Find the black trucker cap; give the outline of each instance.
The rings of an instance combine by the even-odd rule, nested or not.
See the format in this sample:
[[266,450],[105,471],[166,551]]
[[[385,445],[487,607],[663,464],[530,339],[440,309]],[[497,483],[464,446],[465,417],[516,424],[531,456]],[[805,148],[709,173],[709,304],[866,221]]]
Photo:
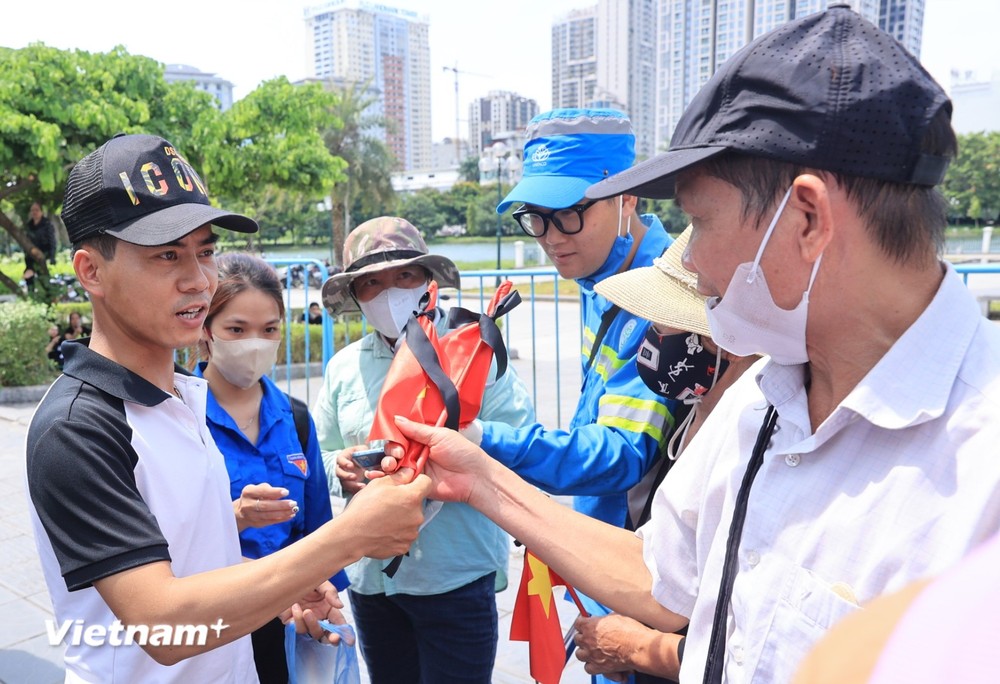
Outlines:
[[951,104],[946,94],[921,65],[901,44],[843,4],[824,11],[791,21],[751,42],[726,61],[690,102],[679,121],[667,151],[587,188],[586,197],[594,199],[626,193],[651,198],[673,198],[676,173],[728,150],[844,174],[915,185],[934,186],[942,181],[950,158],[920,154],[925,129],[942,108],[951,116]]
[[119,134],[77,163],[70,173],[66,188],[62,216],[70,241],[74,245],[93,235],[106,233],[124,241],[140,245],[159,245],[174,241],[207,223],[239,232],[252,233],[258,230],[257,222],[247,217],[211,206],[206,187],[195,170],[171,143],[157,136],[141,134],[129,135]]

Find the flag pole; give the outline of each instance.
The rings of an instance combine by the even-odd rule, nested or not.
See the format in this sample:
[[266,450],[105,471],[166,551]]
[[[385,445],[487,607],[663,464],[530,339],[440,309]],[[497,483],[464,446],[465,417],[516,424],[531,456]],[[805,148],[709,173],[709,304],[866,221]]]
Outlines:
[[565,586],[567,591],[576,605],[582,617],[590,617],[589,613],[584,607],[575,589],[571,585],[567,584]]

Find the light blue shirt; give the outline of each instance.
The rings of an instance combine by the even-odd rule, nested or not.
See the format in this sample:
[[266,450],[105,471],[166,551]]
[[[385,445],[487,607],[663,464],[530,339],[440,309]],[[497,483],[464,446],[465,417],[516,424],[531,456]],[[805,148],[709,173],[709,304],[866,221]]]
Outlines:
[[[422,530],[392,579],[381,571],[391,561],[365,558],[347,568],[353,591],[368,595],[382,593],[390,594],[431,595],[452,591],[496,570],[498,590],[505,588],[509,543],[507,534],[481,514],[465,504],[445,503]],[[366,443],[381,390],[393,358],[393,352],[381,336],[373,332],[336,353],[326,368],[323,385],[312,411],[332,494],[343,495],[335,473],[337,457],[341,449]],[[480,415],[482,419],[520,426],[534,421],[534,411],[527,389],[511,366],[495,381],[495,362],[484,395]],[[439,316],[438,329],[441,336],[446,333],[445,316]]]

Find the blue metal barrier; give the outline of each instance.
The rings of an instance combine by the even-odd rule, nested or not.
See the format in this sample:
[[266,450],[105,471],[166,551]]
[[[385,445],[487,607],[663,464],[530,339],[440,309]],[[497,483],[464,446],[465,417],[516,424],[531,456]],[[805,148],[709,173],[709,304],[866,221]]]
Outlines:
[[[518,355],[519,344],[530,345],[530,377],[522,378],[529,387],[540,422],[550,427],[563,427],[563,344],[572,344],[571,350],[579,350],[578,340],[582,339],[582,321],[568,327],[576,332],[572,340],[565,340],[566,331],[560,317],[568,312],[562,304],[578,304],[578,298],[561,297],[559,291],[559,276],[554,268],[508,270],[475,270],[462,272],[462,290],[458,291],[457,304],[466,308],[485,310],[500,278],[510,279],[521,295],[523,303],[503,319],[505,342],[512,355]],[[553,341],[552,348],[542,355],[538,342],[542,327],[546,338],[551,334]],[[552,322],[539,321],[538,315],[541,304],[551,302]],[[552,294],[539,295],[535,290],[538,282],[552,282]],[[578,356],[570,355],[569,367],[579,369]],[[527,307],[529,319],[528,331],[522,329],[525,325],[522,307]],[[567,409],[576,405],[576,395],[567,398]],[[549,352],[554,354],[551,367],[545,367]],[[478,307],[468,303],[469,298],[478,299]],[[539,390],[545,393],[544,401],[540,401]],[[539,368],[539,358],[543,356],[543,368]],[[579,305],[574,310],[579,319]]]
[[[576,404],[576,394],[563,395],[562,366],[568,351],[573,350],[566,370],[579,369],[576,362],[582,331],[580,323],[569,322],[569,332],[563,329],[567,325],[562,320],[568,312],[579,313],[578,305],[564,312],[565,304],[575,305],[579,300],[560,296],[558,289],[558,274],[553,268],[466,271],[462,273],[462,289],[457,292],[445,290],[441,293],[442,305],[446,308],[453,303],[477,311],[484,311],[494,292],[498,278],[510,278],[523,298],[523,304],[502,320],[505,341],[513,356],[519,356],[519,350],[531,349],[527,355],[531,371],[521,368],[523,379],[531,392],[536,409],[547,425],[562,427],[565,410]],[[312,360],[309,335],[305,340],[305,364],[299,367],[292,363],[292,310],[306,310],[311,301],[321,302],[321,286],[311,285],[308,277],[303,278],[301,287],[293,285],[292,268],[302,266],[307,273],[309,266],[318,267],[323,283],[328,276],[328,270],[323,262],[310,258],[283,257],[266,260],[278,269],[286,269],[282,278],[285,288],[285,356],[283,365],[275,366],[272,378],[278,383],[283,376],[287,391],[291,391],[291,380],[304,376],[306,380],[306,396],[310,396],[310,378],[320,375],[335,352],[352,341],[348,333],[343,341],[335,340],[333,318],[323,309],[321,361]],[[552,283],[552,294],[535,293],[538,282]],[[540,349],[539,336],[552,343]],[[368,331],[362,318],[362,335]]]
[[[559,274],[552,268],[509,270],[474,270],[462,272],[462,289],[456,292],[445,289],[441,297],[444,308],[454,304],[476,311],[484,311],[495,290],[498,277],[511,279],[524,302],[501,320],[505,341],[513,359],[522,357],[519,370],[532,396],[541,423],[551,427],[564,427],[564,420],[568,422],[578,398],[582,328],[578,296],[559,295]],[[955,269],[976,292],[985,314],[992,299],[1000,300],[1000,279],[988,279],[980,276],[1000,273],[1000,263],[955,263]],[[348,332],[342,341],[334,340],[333,318],[323,309],[321,362],[313,361],[306,335],[306,363],[301,372],[306,379],[306,392],[309,397],[309,377],[320,375],[335,351],[351,342]],[[292,323],[291,309],[306,309],[311,301],[321,301],[319,287],[310,285],[307,277],[301,289],[292,286],[291,272],[284,275],[286,298],[286,323]],[[275,366],[275,373],[284,379],[290,391],[292,377],[302,377],[298,369],[292,374],[290,325],[286,325],[285,367]],[[324,264],[314,259],[281,258],[267,260],[277,267],[317,265],[324,282],[328,273]],[[542,283],[551,284],[551,293],[542,294],[537,291]]]
[[[292,337],[291,333],[292,309],[301,307],[307,321],[308,306],[311,301],[321,303],[321,287],[330,275],[325,264],[317,259],[289,257],[287,258],[269,258],[265,260],[277,269],[285,268],[284,282],[285,292],[285,364],[284,364],[286,391],[291,393],[292,369]],[[322,347],[320,375],[334,352],[333,321],[322,306]],[[314,373],[311,372],[312,356],[310,352],[311,336],[307,333],[304,337],[304,351],[305,361],[304,376],[306,380],[306,396],[311,396],[309,388],[310,378]],[[299,288],[293,285],[293,266],[302,266],[303,276],[301,280],[302,302],[296,301]],[[318,283],[314,287],[310,282],[310,266],[317,266],[319,274]],[[275,373],[279,367],[276,365],[271,377],[276,381]],[[310,296],[314,290],[315,297]]]

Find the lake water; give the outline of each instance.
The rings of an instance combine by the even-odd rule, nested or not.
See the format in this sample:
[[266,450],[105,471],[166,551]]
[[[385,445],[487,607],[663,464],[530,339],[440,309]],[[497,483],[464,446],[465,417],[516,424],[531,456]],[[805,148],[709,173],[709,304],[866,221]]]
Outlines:
[[[497,253],[496,243],[486,243],[482,242],[470,243],[459,241],[455,242],[435,242],[428,246],[430,252],[444,256],[456,262],[495,262]],[[285,249],[266,249],[266,256],[273,258],[288,258],[298,256],[322,260],[330,257],[329,246],[312,248],[306,247]],[[525,266],[539,265],[540,249],[535,240],[523,240],[523,245]],[[516,241],[501,241],[501,260],[512,262],[515,258]]]
[[[429,247],[430,252],[447,257],[457,262],[496,262],[496,243],[454,241],[434,242]],[[266,256],[287,258],[298,256],[323,260],[331,257],[329,247],[282,248],[277,250],[267,250]],[[949,255],[968,254],[979,254],[983,245],[980,238],[947,238],[944,252]],[[527,267],[540,265],[541,249],[533,239],[522,240],[524,255],[524,263]],[[506,240],[501,242],[501,259],[506,262],[515,260],[516,241]],[[990,253],[1000,253],[1000,230],[992,239]]]

